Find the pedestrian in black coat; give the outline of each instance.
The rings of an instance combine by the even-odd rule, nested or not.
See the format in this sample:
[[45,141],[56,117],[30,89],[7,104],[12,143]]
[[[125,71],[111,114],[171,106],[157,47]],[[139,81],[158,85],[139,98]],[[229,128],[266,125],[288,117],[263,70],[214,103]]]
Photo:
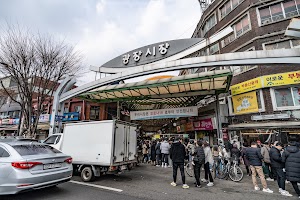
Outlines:
[[295,191],[299,197],[300,199],[300,191],[298,186],[297,183],[300,183],[300,151],[298,146],[297,145],[296,137],[290,137],[290,144],[285,150],[283,153],[282,157],[282,161],[285,162],[285,168],[287,180],[289,180],[291,183]]
[[276,177],[279,188],[279,192],[284,196],[292,196],[289,192],[285,190],[285,186],[286,176],[283,169],[284,169],[285,166],[283,161],[282,160],[281,151],[282,153],[283,146],[281,143],[277,142],[271,148],[269,154],[272,167],[272,169],[276,171],[276,173],[277,177]]
[[179,167],[181,173],[183,186],[181,186],[185,189],[189,188],[189,187],[185,182],[184,162],[185,154],[186,156],[186,151],[185,147],[182,143],[182,141],[180,138],[176,138],[174,143],[172,145],[170,151],[170,156],[172,160],[173,164],[173,181],[171,184],[172,186],[176,186],[177,172]]
[[198,140],[197,143],[194,153],[192,154],[193,158],[194,171],[196,182],[196,187],[201,187],[200,178],[200,173],[202,165],[205,164],[205,155],[204,150],[202,146],[203,145],[202,141]]

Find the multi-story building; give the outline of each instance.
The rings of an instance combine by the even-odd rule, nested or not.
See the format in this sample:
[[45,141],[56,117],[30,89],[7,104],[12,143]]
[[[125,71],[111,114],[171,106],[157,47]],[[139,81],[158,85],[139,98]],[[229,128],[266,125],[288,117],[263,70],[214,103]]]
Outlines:
[[[117,112],[117,107],[116,103],[106,104],[97,103],[91,102],[76,98],[72,98],[65,102],[64,109],[64,115],[62,121],[63,123],[67,123],[79,121],[94,121],[99,120],[112,119],[116,118]],[[13,134],[17,132],[20,120],[21,109],[20,105],[12,101],[10,97],[2,90],[0,97],[0,135],[9,135]],[[45,102],[44,109],[40,116],[39,121],[37,135],[38,139],[43,139],[48,136],[49,130],[50,115],[52,112],[52,97],[49,101]],[[11,96],[15,99],[18,98],[17,89],[17,83],[10,77],[5,77],[0,80],[5,88],[9,91]],[[32,102],[33,112],[37,105],[37,100],[35,96]]]
[[[288,134],[296,134],[300,133],[300,124],[299,120],[300,116],[300,65],[278,65],[275,63],[271,65],[258,65],[240,66],[231,67],[234,73],[231,89],[231,93],[226,100],[229,108],[228,125],[230,139],[237,137],[249,142],[258,139],[266,141],[270,135],[275,139],[279,139],[286,143]],[[191,57],[202,56],[235,52],[296,48],[300,48],[300,40],[283,36],[292,18],[300,17],[300,0],[215,0],[206,7],[192,37],[207,38],[208,47],[193,54]],[[233,27],[234,32],[221,40],[211,44],[208,38],[214,34],[224,29],[229,26]],[[183,71],[180,73],[191,73],[218,69],[222,69],[223,65],[215,68],[203,68],[196,70],[189,70]]]

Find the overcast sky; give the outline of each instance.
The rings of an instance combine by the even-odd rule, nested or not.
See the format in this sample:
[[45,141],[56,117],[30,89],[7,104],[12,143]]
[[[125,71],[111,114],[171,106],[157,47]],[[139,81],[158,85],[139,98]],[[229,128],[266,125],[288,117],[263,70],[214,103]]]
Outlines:
[[[18,23],[23,26],[29,27],[33,31],[38,31],[51,34],[58,38],[62,38],[67,42],[73,44],[83,54],[85,58],[84,62],[87,70],[90,65],[99,66],[115,57],[133,49],[161,41],[185,38],[190,38],[200,17],[200,8],[198,0],[22,0],[1,0],[0,13],[1,24],[12,23]],[[94,80],[94,73],[87,73],[85,77],[80,79],[79,85]]]

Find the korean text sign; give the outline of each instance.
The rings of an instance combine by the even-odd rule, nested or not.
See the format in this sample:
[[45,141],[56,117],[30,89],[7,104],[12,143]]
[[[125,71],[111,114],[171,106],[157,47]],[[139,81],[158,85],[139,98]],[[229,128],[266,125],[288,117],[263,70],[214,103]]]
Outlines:
[[247,81],[231,86],[231,94],[234,95],[240,94],[246,92],[247,92],[261,88],[262,88],[262,82],[260,77],[252,79],[251,79]]
[[167,109],[153,110],[135,111],[131,111],[130,114],[130,119],[133,120],[142,120],[153,119],[172,118],[183,117],[198,116],[198,110],[197,106],[192,106],[194,107],[186,107]]
[[295,72],[290,72],[278,74],[274,74],[265,76],[263,76],[263,83],[264,87],[269,87],[285,85],[299,84],[300,82],[300,71],[293,71]]
[[252,91],[254,92],[250,92],[234,96],[232,96],[232,98],[234,114],[241,114],[258,112],[259,111],[257,98],[256,91]]

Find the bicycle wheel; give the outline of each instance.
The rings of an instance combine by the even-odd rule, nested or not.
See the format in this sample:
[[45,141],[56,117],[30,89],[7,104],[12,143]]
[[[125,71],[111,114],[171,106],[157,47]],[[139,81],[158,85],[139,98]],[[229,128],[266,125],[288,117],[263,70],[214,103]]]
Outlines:
[[220,179],[222,179],[226,178],[227,175],[226,170],[226,165],[224,163],[220,162],[221,163],[217,166],[216,171],[216,177]]
[[188,176],[193,177],[194,176],[194,172],[192,164],[191,166],[190,163],[187,163],[185,166],[185,170],[188,175]]
[[242,180],[244,175],[242,169],[238,166],[231,166],[229,172],[229,176],[232,181],[237,182],[238,182]]

